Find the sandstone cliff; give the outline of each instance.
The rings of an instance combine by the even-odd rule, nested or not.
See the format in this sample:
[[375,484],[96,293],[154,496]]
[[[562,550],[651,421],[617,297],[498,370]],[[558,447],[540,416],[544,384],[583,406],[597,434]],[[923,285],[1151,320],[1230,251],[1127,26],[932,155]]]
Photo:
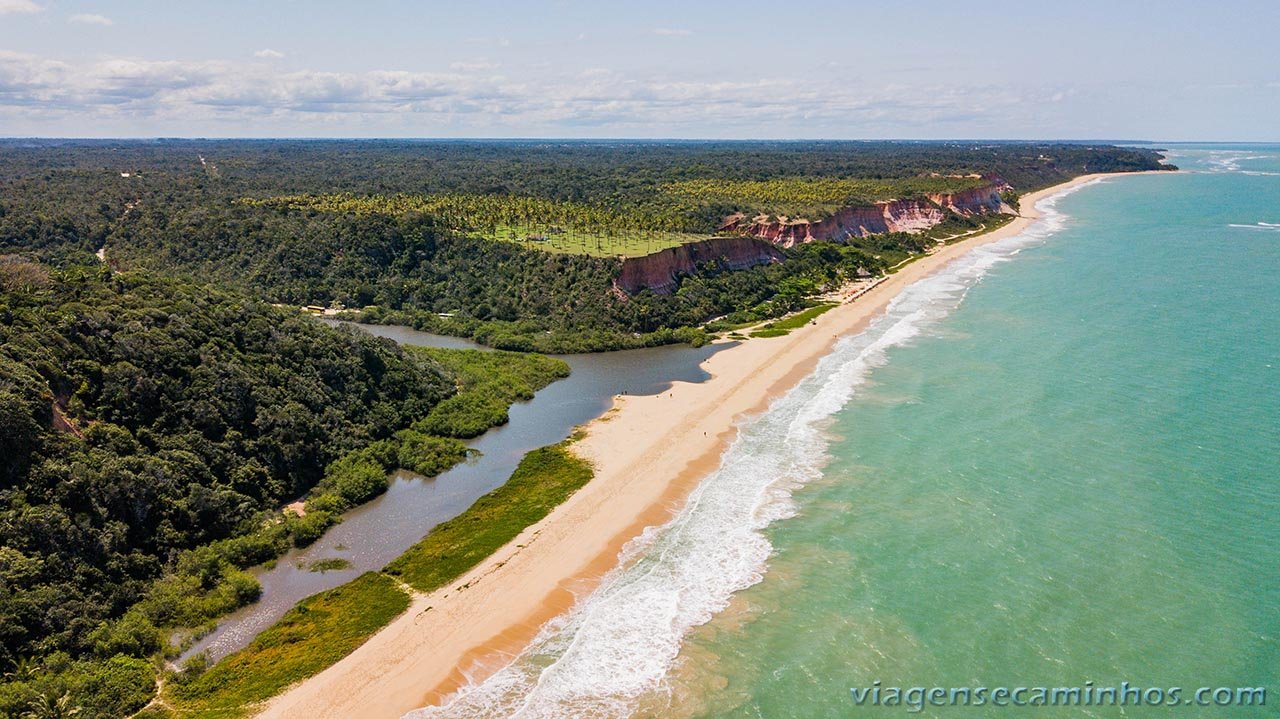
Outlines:
[[720,228],[720,232],[739,233],[764,239],[785,247],[816,240],[842,241],[850,238],[890,232],[920,232],[941,223],[949,211],[965,216],[1007,211],[1000,194],[1009,188],[1008,184],[996,177],[989,177],[989,183],[979,187],[952,193],[929,194],[926,199],[910,199],[883,201],[871,205],[842,207],[829,217],[816,222],[800,218],[758,216],[749,218],[742,214],[731,215],[725,219]]
[[939,206],[965,216],[1005,211],[1011,211],[1003,203],[1000,193],[1013,188],[997,176],[987,176],[989,184],[979,187],[954,193],[937,193],[928,195],[929,200]]
[[716,238],[684,244],[648,255],[624,259],[620,273],[613,283],[616,289],[629,295],[646,288],[660,294],[671,294],[678,286],[680,277],[694,274],[707,269],[717,271],[746,269],[753,266],[781,261],[784,257],[783,253],[770,243],[751,237],[733,237],[729,238]]

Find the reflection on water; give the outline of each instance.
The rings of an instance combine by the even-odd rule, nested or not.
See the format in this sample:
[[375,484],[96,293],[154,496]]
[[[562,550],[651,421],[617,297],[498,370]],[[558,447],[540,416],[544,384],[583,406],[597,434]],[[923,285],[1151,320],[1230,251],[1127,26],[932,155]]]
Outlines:
[[[216,630],[192,646],[182,658],[206,650],[213,662],[243,647],[300,600],[315,593],[338,586],[367,571],[381,569],[439,523],[456,516],[478,498],[505,482],[525,452],[563,440],[577,426],[607,411],[615,394],[657,394],[675,381],[700,382],[709,377],[699,364],[727,344],[697,348],[674,346],[616,352],[561,356],[572,367],[571,375],[539,391],[531,401],[511,406],[509,423],[466,443],[482,455],[429,480],[408,472],[398,472],[384,495],[345,514],[342,521],[309,548],[291,550],[270,570],[260,567],[251,571],[263,587],[261,600],[223,619]],[[468,340],[429,334],[398,326],[358,325],[370,333],[410,345],[455,348],[484,348]],[[348,569],[320,573],[307,570],[312,561],[340,557],[351,563]]]

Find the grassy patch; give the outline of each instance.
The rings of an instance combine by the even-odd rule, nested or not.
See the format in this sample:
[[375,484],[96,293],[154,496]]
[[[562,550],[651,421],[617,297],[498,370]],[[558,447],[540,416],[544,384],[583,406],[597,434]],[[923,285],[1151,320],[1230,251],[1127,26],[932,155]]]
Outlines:
[[411,213],[425,214],[457,233],[478,239],[517,243],[529,248],[552,252],[608,257],[645,255],[688,242],[704,239],[707,235],[688,231],[690,219],[676,207],[655,208],[611,207],[527,196],[461,193],[442,193],[430,195],[375,195],[359,196],[348,194],[298,195],[261,199],[243,198],[240,204],[343,214],[400,216]]
[[514,538],[527,527],[538,521],[590,480],[593,471],[586,462],[573,455],[562,444],[533,450],[526,455],[509,480],[502,486],[479,499],[461,515],[437,526],[422,540],[389,565],[385,571],[421,591],[432,591],[456,579]]
[[350,568],[351,564],[349,560],[342,558],[326,558],[311,562],[307,567],[309,572],[318,572],[323,573],[329,571],[337,571]]
[[831,303],[821,303],[783,319],[765,324],[762,328],[751,333],[751,337],[758,337],[762,338],[784,336],[792,330],[805,326],[817,317],[838,305]]
[[787,177],[761,180],[699,179],[677,181],[662,186],[662,193],[672,198],[704,203],[723,203],[746,210],[818,219],[843,206],[870,204],[879,201],[922,196],[931,193],[955,192],[985,185],[988,180],[972,177],[917,176],[891,179],[821,177]]
[[203,674],[182,683],[175,680],[167,698],[177,716],[222,719],[246,716],[255,704],[271,697],[292,683],[310,677],[347,655],[409,606],[409,596],[388,576],[370,572],[345,585],[313,596],[301,602],[274,625],[262,633],[246,648],[229,656]]
[[785,330],[776,328],[769,328],[767,327],[750,333],[750,337],[757,338],[768,338],[784,336],[789,334],[789,330]]
[[568,231],[562,234],[546,234],[546,225],[519,224],[497,226],[490,230],[465,232],[468,236],[478,239],[484,239],[516,243],[528,248],[550,252],[605,257],[637,257],[655,253],[668,248],[695,241],[705,240],[710,234],[650,230],[635,228],[613,228],[582,231]]
[[817,317],[832,309],[837,305],[833,303],[821,303],[797,313],[789,317],[774,322],[768,323],[775,328],[788,330],[798,328],[806,325]]

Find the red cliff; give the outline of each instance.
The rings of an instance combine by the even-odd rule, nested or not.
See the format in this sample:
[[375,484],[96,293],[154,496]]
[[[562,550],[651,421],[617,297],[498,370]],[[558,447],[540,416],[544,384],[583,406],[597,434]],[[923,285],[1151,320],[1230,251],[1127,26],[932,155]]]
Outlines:
[[671,294],[678,286],[679,277],[710,269],[714,271],[739,270],[758,265],[782,261],[784,254],[770,243],[751,237],[712,238],[711,239],[688,243],[643,256],[623,259],[621,272],[614,282],[615,288],[629,295],[647,288],[659,294]]
[[942,222],[949,211],[966,216],[1006,211],[1000,194],[1010,186],[998,178],[992,177],[990,184],[960,192],[929,194],[926,199],[890,200],[869,205],[843,207],[821,221],[762,216],[751,218],[738,214],[727,217],[720,228],[721,232],[740,233],[764,239],[785,247],[816,240],[843,241],[851,237],[859,237],[890,232],[921,232]]
[[930,201],[941,207],[966,216],[1012,210],[1005,207],[1000,194],[1012,187],[1002,179],[995,176],[988,176],[989,184],[979,187],[952,193],[936,193],[927,195]]

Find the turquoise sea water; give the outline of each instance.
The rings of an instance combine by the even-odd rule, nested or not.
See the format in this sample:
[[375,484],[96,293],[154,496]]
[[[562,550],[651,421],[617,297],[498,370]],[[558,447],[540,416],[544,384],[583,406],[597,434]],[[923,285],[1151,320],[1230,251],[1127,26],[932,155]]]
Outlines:
[[1109,687],[1168,688],[1267,687],[1267,707],[924,707],[914,715],[936,717],[1279,716],[1280,693],[1280,146],[1181,146],[1170,159],[1195,173],[1112,178],[1044,204],[1049,217],[1020,238],[982,248],[906,292],[865,334],[845,339],[801,386],[745,425],[719,470],[702,484],[676,520],[632,543],[620,568],[568,615],[553,622],[512,666],[420,716],[796,718],[911,716],[906,707],[858,706],[851,687]]

